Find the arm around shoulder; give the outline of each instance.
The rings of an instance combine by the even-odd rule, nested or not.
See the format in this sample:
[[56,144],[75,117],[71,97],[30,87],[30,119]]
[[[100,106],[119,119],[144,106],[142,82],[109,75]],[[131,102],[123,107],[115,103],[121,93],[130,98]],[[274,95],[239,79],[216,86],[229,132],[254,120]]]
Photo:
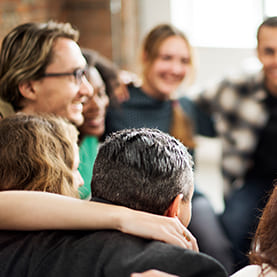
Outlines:
[[177,218],[172,218],[150,214],[133,210],[123,207],[77,199],[52,193],[29,191],[2,191],[0,194],[0,229],[5,230],[52,230],[50,229],[75,230],[114,229],[134,235],[146,238],[159,240],[186,248],[187,244],[185,240],[183,234],[187,230]]

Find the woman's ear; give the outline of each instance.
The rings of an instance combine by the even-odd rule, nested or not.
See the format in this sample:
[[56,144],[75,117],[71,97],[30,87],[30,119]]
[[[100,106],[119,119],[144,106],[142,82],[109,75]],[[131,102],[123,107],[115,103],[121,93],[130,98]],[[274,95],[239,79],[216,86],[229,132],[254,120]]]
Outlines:
[[35,91],[34,82],[32,81],[26,81],[19,84],[18,88],[22,96],[27,99],[34,100],[37,98],[36,89]]
[[181,202],[183,198],[183,194],[178,194],[173,201],[169,207],[164,214],[165,216],[172,217],[178,216],[179,214]]

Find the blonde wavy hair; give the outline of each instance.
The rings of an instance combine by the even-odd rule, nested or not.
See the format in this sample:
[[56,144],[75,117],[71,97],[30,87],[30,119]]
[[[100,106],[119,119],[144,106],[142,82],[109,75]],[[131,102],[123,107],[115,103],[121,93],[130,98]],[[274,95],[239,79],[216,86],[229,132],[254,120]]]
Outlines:
[[75,188],[73,173],[73,165],[76,152],[74,148],[77,143],[78,132],[76,128],[70,123],[64,119],[53,115],[28,115],[21,113],[0,120],[0,190],[26,190],[45,191],[79,198],[78,192]]

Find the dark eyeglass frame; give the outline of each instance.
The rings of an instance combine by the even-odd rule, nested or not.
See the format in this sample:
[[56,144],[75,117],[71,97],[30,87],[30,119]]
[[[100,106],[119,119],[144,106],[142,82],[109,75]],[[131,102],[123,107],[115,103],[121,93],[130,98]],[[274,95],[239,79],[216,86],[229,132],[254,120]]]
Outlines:
[[70,76],[74,76],[74,77],[76,84],[80,85],[82,81],[82,78],[85,77],[87,78],[88,74],[88,69],[86,68],[77,68],[79,69],[75,69],[73,72],[55,73],[44,73],[42,76],[42,78],[49,77],[57,77]]

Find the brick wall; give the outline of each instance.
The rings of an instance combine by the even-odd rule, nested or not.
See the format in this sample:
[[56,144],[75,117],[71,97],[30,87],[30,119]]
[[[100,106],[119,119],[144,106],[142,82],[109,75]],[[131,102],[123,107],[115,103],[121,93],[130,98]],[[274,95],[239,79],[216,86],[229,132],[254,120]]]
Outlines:
[[132,69],[137,48],[137,34],[138,32],[136,0],[20,0],[0,0],[0,40],[1,42],[6,33],[19,24],[31,21],[38,22],[42,22],[52,19],[63,22],[67,21],[80,30],[80,39],[79,43],[81,47],[92,48],[98,51],[105,56],[114,60],[118,65],[127,69]]
[[48,0],[0,0],[0,39],[1,41],[8,31],[9,31],[17,25],[26,22],[33,21],[38,22],[45,21],[51,18],[58,18],[63,5],[63,0],[58,1]]
[[96,49],[106,56],[112,59],[112,50],[111,27],[110,0],[68,0],[65,5],[66,19],[79,29],[81,34],[79,43],[83,47]]

